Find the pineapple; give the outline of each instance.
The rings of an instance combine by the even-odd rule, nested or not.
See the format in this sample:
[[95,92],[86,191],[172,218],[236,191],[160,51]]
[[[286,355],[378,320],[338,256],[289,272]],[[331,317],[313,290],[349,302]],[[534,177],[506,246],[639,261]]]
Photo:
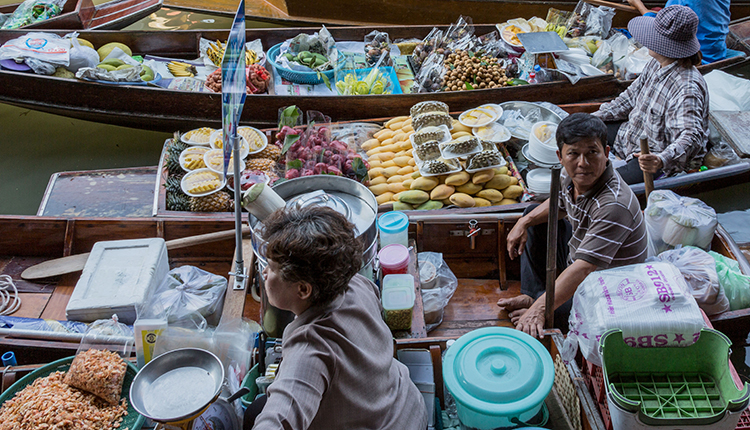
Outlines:
[[247,160],[246,169],[253,170],[272,171],[275,166],[275,161],[271,159],[267,158],[255,158]]
[[181,187],[181,181],[184,174],[180,175],[170,175],[167,179],[164,185],[168,194],[170,193],[175,194],[182,194]]
[[167,150],[166,159],[166,165],[169,173],[175,175],[183,173],[179,160],[180,153],[189,146],[179,141],[173,141],[169,146]]
[[274,144],[268,144],[263,150],[256,154],[250,156],[251,159],[258,159],[263,158],[270,159],[274,161],[278,161],[281,156],[281,148]]
[[189,210],[195,212],[224,212],[229,210],[233,205],[229,193],[224,191],[220,191],[209,195],[201,197],[190,197]]
[[166,196],[166,202],[167,210],[174,211],[188,211],[190,208],[190,198],[186,195],[180,191],[178,192],[168,192]]

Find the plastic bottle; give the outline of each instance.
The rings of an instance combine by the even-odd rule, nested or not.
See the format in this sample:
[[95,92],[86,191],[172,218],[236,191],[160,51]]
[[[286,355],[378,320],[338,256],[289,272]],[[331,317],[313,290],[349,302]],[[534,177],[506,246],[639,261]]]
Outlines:
[[137,364],[140,369],[147,364],[150,360],[154,358],[153,353],[155,344],[159,335],[167,328],[167,319],[154,318],[152,319],[137,319],[133,326],[135,342]]
[[529,76],[528,83],[531,84],[537,83],[536,75],[537,74],[533,71],[529,73]]

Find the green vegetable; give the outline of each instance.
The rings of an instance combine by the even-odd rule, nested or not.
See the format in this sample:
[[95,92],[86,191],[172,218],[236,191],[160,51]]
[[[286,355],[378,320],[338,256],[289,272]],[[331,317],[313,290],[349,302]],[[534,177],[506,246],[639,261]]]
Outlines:
[[341,80],[336,83],[336,87],[339,94],[344,95],[357,95],[380,94],[390,94],[391,92],[386,89],[389,83],[382,72],[374,67],[362,80],[358,80],[354,71],[349,73]]

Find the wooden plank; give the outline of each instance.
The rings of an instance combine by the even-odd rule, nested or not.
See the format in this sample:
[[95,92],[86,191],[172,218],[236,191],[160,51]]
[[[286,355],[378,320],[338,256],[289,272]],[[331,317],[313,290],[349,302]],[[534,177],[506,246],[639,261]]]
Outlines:
[[40,317],[44,319],[63,320],[67,320],[65,312],[65,309],[72,294],[79,276],[78,274],[67,274],[62,276],[59,284],[55,289],[42,313]]
[[21,307],[14,313],[10,315],[14,317],[37,318],[41,317],[42,313],[50,299],[52,293],[19,293],[19,297],[21,300]]
[[[249,295],[250,287],[254,279],[254,264],[255,260],[252,247],[252,241],[249,237],[242,240],[243,265],[247,270],[248,278],[245,283],[245,288],[237,291],[233,288],[235,281],[235,275],[230,275],[227,290],[225,294],[224,307],[221,318],[221,322],[228,322],[243,317],[246,300],[246,296]],[[237,257],[235,253],[232,263],[232,273],[236,272],[236,261]]]
[[750,112],[746,111],[711,111],[709,115],[710,120],[724,140],[729,144],[740,157],[750,157],[750,119]]

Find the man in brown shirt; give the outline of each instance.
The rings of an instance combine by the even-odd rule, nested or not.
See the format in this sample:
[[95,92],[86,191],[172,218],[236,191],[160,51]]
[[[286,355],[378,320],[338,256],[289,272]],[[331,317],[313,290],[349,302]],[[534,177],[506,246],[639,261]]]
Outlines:
[[[555,280],[555,326],[565,329],[570,308],[570,300],[581,282],[593,271],[643,262],[646,257],[646,231],[638,201],[628,186],[613,169],[608,159],[607,128],[601,120],[589,114],[577,113],[567,117],[559,124],[556,135],[559,159],[564,168],[561,181],[560,212],[561,218],[566,215],[568,221],[560,220],[558,240],[558,267],[565,268]],[[511,259],[521,256],[521,295],[514,298],[498,300],[498,306],[507,310],[517,328],[533,336],[540,336],[544,327],[546,260],[546,223],[549,211],[549,200],[533,208],[529,208],[508,235],[507,244]]]

